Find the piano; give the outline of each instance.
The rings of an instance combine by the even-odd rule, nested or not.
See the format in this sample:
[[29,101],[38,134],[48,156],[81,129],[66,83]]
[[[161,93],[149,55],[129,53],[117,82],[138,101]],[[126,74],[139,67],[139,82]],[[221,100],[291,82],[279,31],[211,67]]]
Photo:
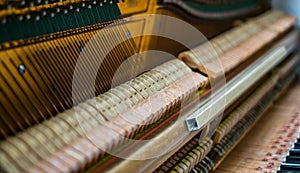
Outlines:
[[4,0],[0,2],[0,132],[0,172],[7,172],[206,172],[299,172],[299,113],[300,109],[299,90],[299,31],[294,26],[297,18],[284,12],[272,9],[268,1],[263,0],[86,0]]
[[[261,119],[243,140],[228,155],[216,170],[215,172],[292,172],[299,172],[299,159],[299,153],[297,153],[299,146],[299,103],[295,97],[299,91],[299,86],[298,84],[291,87],[291,89],[285,95],[281,95],[279,99],[271,104],[272,106],[267,114],[261,118]],[[290,100],[296,100],[293,102]]]

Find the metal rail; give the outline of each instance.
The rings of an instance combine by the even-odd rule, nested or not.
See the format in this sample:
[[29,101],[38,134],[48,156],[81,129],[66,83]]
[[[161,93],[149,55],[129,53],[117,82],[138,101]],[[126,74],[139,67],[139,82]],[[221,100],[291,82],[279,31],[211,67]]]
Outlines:
[[216,116],[222,113],[224,109],[233,103],[239,96],[245,92],[256,82],[284,59],[287,54],[286,48],[284,46],[280,46],[263,55],[263,57],[252,64],[248,67],[242,72],[226,84],[225,88],[221,92],[217,92],[215,96],[207,101],[197,110],[193,113],[190,117],[186,118],[186,123],[189,131],[193,131],[198,130],[203,126],[209,122]]

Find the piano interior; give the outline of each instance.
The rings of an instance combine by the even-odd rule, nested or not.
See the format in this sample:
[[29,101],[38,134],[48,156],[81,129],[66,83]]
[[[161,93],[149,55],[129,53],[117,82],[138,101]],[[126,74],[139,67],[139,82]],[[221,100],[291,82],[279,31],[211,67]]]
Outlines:
[[273,9],[269,0],[11,0],[1,0],[0,5],[0,101],[0,172],[158,172],[192,172],[196,173],[219,172],[270,172],[289,173],[300,172],[300,115],[299,30],[294,26],[298,18],[285,12]]

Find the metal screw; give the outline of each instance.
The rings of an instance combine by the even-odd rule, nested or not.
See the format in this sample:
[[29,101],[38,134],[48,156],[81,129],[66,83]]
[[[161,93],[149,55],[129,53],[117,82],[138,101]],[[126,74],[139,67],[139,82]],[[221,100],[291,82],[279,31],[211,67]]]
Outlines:
[[57,89],[53,86],[49,88],[51,89],[50,90],[53,95],[57,94]]
[[128,39],[132,37],[130,31],[127,31],[126,34],[126,36]]
[[23,75],[25,73],[26,69],[25,65],[24,64],[20,64],[18,67],[18,69],[19,73]]
[[83,46],[79,46],[79,51],[80,53],[83,52],[84,48]]

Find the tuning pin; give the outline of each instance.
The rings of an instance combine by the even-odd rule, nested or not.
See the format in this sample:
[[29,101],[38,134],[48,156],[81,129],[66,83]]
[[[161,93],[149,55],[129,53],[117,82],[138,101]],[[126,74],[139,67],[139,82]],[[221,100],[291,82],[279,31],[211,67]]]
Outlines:
[[3,18],[1,22],[2,24],[6,24],[7,23],[7,19],[5,18]]
[[23,15],[20,15],[18,18],[19,21],[23,21],[24,18]]
[[47,15],[47,11],[42,11],[42,16],[46,16]]
[[26,3],[25,0],[22,0],[20,3],[21,6],[25,6]]
[[12,8],[12,4],[7,4],[7,7],[5,8],[10,9]]
[[40,20],[40,16],[38,14],[35,18],[36,21],[39,21]]

